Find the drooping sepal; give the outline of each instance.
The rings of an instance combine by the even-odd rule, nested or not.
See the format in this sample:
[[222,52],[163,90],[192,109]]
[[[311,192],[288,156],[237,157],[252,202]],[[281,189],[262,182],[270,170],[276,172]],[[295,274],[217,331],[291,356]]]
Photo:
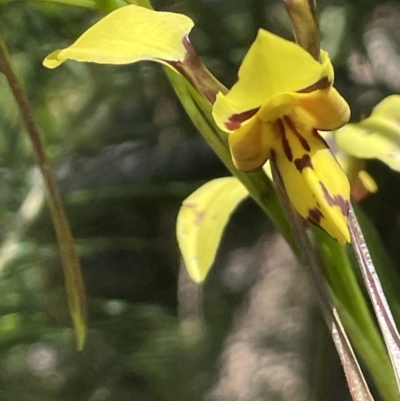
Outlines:
[[80,62],[88,62],[117,65],[134,63],[140,61],[148,60],[161,63],[179,72],[202,94],[213,103],[218,92],[226,92],[225,88],[208,70],[197,55],[188,38],[190,32],[194,25],[193,21],[188,17],[182,14],[156,11],[132,4],[115,10],[103,18],[85,32],[69,47],[55,51],[46,57],[42,64],[49,68],[56,68],[68,59]]
[[193,20],[181,14],[166,12],[158,12],[135,5],[128,5],[108,14],[85,32],[69,47],[55,51],[46,57],[43,63],[47,68],[55,68],[69,59],[81,62],[90,62],[106,64],[126,64],[144,60],[152,60],[165,63],[171,61],[184,61],[187,51],[183,42],[194,25]]
[[178,215],[177,224],[177,237],[179,246],[188,272],[193,281],[197,283],[204,281],[213,263],[225,228],[229,221],[231,215],[241,201],[249,195],[248,191],[238,179],[234,177],[226,177],[215,179],[203,185],[193,193],[183,202]]

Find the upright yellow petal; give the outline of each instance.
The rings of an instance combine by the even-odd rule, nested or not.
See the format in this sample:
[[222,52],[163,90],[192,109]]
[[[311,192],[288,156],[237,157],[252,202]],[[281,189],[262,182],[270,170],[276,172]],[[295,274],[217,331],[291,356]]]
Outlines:
[[49,68],[55,68],[68,59],[84,62],[91,62],[109,64],[125,64],[132,63],[142,60],[151,60],[160,62],[171,61],[183,61],[187,52],[183,42],[191,30],[194,24],[191,19],[181,14],[166,12],[159,12],[135,5],[130,5],[120,8],[109,14],[82,34],[78,40],[67,48],[55,51],[45,58],[43,65]]
[[350,109],[348,104],[335,88],[330,87],[328,88],[315,91],[308,93],[304,93],[296,94],[298,101],[298,107],[295,111],[299,123],[323,131],[329,131],[337,129],[347,123],[350,117]]
[[239,70],[239,80],[232,88],[227,95],[219,95],[213,109],[213,115],[219,127],[226,131],[226,123],[232,115],[239,114],[258,108],[267,102],[271,98],[282,93],[306,90],[310,90],[322,80],[333,82],[333,68],[326,52],[321,52],[322,64],[315,60],[309,53],[293,42],[286,40],[267,31],[260,29],[256,39],[247,53]]
[[[301,216],[324,229],[329,234],[343,244],[350,240],[347,217],[349,207],[350,185],[343,171],[321,137],[316,134],[296,131],[296,128],[285,122],[283,139],[278,138],[274,147],[274,159],[286,189],[290,201]],[[299,133],[303,140],[299,139]]]

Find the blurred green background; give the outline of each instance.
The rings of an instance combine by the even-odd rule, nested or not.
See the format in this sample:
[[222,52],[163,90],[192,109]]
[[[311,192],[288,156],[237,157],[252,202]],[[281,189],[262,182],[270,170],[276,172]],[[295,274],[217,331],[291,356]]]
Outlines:
[[[84,30],[105,14],[99,11],[50,3],[0,1],[0,28],[42,131],[47,154],[56,173],[83,265],[89,308],[89,332],[86,349],[77,354],[69,317],[57,244],[28,140],[4,77],[0,77],[0,400],[32,401],[108,401],[121,400],[155,401],[204,400],[228,401],[349,399],[339,364],[319,317],[308,282],[268,220],[250,200],[244,203],[235,214],[225,235],[214,270],[202,289],[192,284],[183,271],[175,239],[175,220],[181,201],[206,180],[228,174],[184,114],[160,66],[150,63],[113,67],[69,62],[56,70],[46,70],[40,63],[49,52],[72,43]],[[370,113],[372,107],[387,95],[400,92],[400,1],[361,0],[357,1],[318,0],[323,48],[329,51],[336,70],[336,86],[351,105],[354,121]],[[241,61],[260,26],[291,39],[291,25],[280,0],[172,0],[153,2],[155,8],[186,13],[197,23],[190,38],[210,70],[228,87],[233,84]],[[360,204],[376,226],[398,271],[400,267],[400,178],[380,162],[371,161],[367,169],[378,181],[379,191]]]

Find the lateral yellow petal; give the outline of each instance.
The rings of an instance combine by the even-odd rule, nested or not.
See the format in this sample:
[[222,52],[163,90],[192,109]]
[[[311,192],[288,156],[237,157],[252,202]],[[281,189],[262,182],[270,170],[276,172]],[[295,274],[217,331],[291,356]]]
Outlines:
[[248,190],[241,184],[239,180],[233,177],[226,177],[213,180],[205,184],[188,197],[183,203],[178,214],[177,225],[177,237],[179,246],[188,272],[193,281],[197,283],[204,281],[213,263],[225,228],[232,213],[243,199],[248,196]]
[[304,132],[300,132],[307,143],[300,141],[298,135],[294,134],[292,128],[285,124],[285,136],[286,140],[284,147],[278,140],[274,149],[274,158],[288,195],[291,202],[300,215],[323,229],[334,238],[343,244],[350,240],[347,218],[350,194],[350,186],[346,176],[334,157],[322,139],[310,131],[308,135]]
[[132,63],[142,60],[151,60],[159,62],[172,61],[184,61],[186,51],[183,41],[191,30],[194,24],[192,20],[184,15],[170,12],[159,12],[135,5],[129,5],[117,9],[106,16],[86,31],[71,46],[54,52],[47,56],[42,64],[49,68],[55,68],[68,59],[84,62],[91,62],[109,64],[125,64]]
[[318,90],[308,93],[302,93],[296,94],[299,104],[299,105],[295,112],[297,116],[298,121],[305,125],[324,131],[329,131],[337,129],[347,123],[350,117],[350,107],[344,99],[334,87],[328,87],[330,88]]
[[249,123],[239,128],[228,136],[229,145],[233,161],[236,168],[242,171],[249,171],[254,170],[262,166],[270,156],[270,152],[274,139],[274,134],[270,124],[262,123],[258,117],[259,116],[254,116]]
[[213,109],[213,116],[218,126],[226,132],[226,123],[232,115],[239,114],[258,108],[263,105],[270,99],[276,95],[288,92],[294,92],[306,89],[316,84],[324,78],[332,84],[334,76],[332,66],[327,52],[321,51],[322,63],[317,62],[308,52],[293,42],[286,40],[267,31],[260,29],[256,38],[245,57],[238,73],[238,81],[227,94],[218,96]]

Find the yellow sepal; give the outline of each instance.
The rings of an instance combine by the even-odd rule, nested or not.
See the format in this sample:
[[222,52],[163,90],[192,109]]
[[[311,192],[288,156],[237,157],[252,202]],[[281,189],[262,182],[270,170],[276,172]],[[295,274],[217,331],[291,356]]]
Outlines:
[[243,199],[249,195],[248,191],[240,182],[237,178],[231,177],[226,177],[213,180],[205,184],[189,196],[183,203],[178,214],[177,225],[177,237],[179,246],[188,272],[193,281],[197,283],[204,281],[213,263],[225,228],[232,213]]
[[125,64],[132,63],[142,60],[151,60],[163,63],[170,61],[183,61],[187,52],[183,42],[191,30],[194,24],[192,20],[185,15],[168,12],[159,12],[135,5],[129,5],[117,9],[103,18],[85,32],[69,47],[53,52],[44,59],[43,64],[49,68],[56,68],[68,59],[84,62],[90,62],[108,64]]

